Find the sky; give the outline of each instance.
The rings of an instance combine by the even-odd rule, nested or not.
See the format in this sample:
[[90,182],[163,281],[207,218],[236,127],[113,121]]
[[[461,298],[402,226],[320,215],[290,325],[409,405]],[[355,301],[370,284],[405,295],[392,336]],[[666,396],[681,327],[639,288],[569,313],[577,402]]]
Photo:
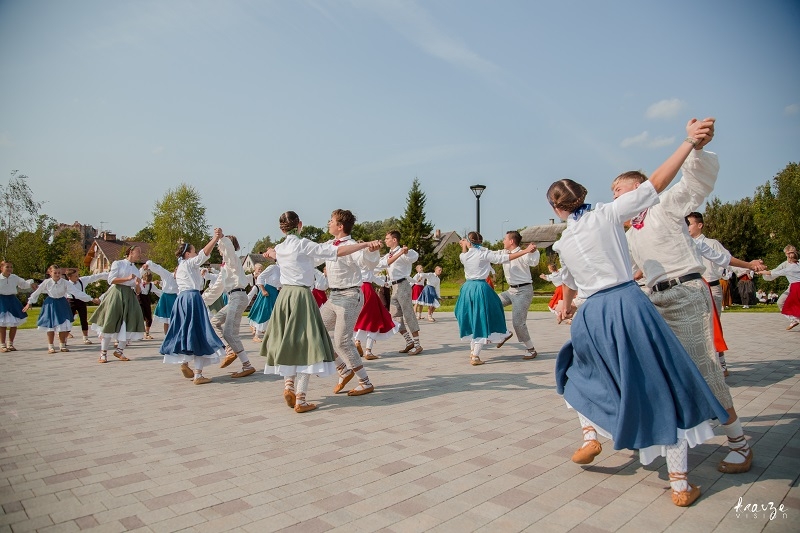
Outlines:
[[708,149],[719,154],[721,170],[714,194],[724,202],[745,198],[800,156],[800,1],[709,0],[700,2],[469,0],[252,0],[204,1],[0,0],[0,183],[6,183],[14,169],[25,175],[43,212],[66,224],[77,221],[130,237],[150,223],[154,205],[170,189],[187,182],[200,193],[209,225],[237,235],[247,249],[264,236],[279,237],[278,218],[286,210],[295,210],[306,224],[325,227],[332,209],[351,209],[362,222],[402,216],[414,177],[420,180],[428,220],[441,231],[475,229],[476,200],[468,186],[479,183],[487,187],[480,200],[481,234],[498,241],[506,230],[547,223],[554,217],[544,195],[552,181],[569,177],[587,186],[589,202],[610,201],[610,183],[619,173],[636,168],[650,174],[682,141],[689,118],[716,117],[716,135]]

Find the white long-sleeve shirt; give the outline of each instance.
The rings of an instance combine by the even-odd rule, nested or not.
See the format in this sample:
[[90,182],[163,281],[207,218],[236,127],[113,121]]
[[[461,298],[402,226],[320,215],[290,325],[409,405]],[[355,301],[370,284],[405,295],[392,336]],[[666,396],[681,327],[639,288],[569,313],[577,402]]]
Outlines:
[[42,282],[39,286],[28,298],[28,304],[32,305],[38,300],[39,296],[43,293],[47,294],[50,298],[63,298],[68,294],[88,303],[94,299],[84,292],[74,287],[72,283],[68,282],[65,278],[61,278],[56,282],[51,277]]
[[485,280],[489,275],[492,270],[491,264],[504,264],[509,262],[509,256],[499,251],[495,251],[489,250],[481,246],[482,247],[471,247],[467,251],[460,254],[459,258],[464,266],[466,280]]
[[[511,285],[520,285],[532,283],[532,276],[530,270],[531,267],[538,266],[540,258],[540,252],[537,250],[532,253],[523,255],[506,263],[502,264],[506,280]],[[506,254],[515,253],[521,251],[521,247],[517,247],[513,250],[509,251],[504,249],[500,251]]]
[[[397,246],[387,254],[381,258],[376,269],[386,269],[391,282],[392,281],[399,281],[405,278],[409,278],[411,273],[413,264],[419,259],[419,255],[414,249],[409,249],[405,255],[401,253],[403,247]],[[390,266],[388,260],[398,254],[402,254]]]
[[177,294],[179,291],[177,283],[174,274],[164,268],[160,265],[149,260],[146,263],[150,270],[161,278],[161,289],[164,293],[171,294]]
[[545,278],[549,281],[556,287],[561,286],[563,283],[561,272],[557,270],[557,271],[545,275]]
[[[362,277],[361,273],[363,268],[372,269],[379,263],[380,255],[377,250],[370,252],[369,250],[363,249],[347,256],[339,257],[334,261],[330,260],[326,261],[326,273],[328,280],[328,284],[330,288],[341,289],[360,286]],[[340,239],[333,240],[326,243],[334,246],[345,246],[357,244],[349,235]]]
[[790,263],[789,261],[785,261],[777,267],[771,270],[771,275],[764,275],[763,278],[768,281],[771,281],[785,275],[790,284],[800,282],[800,263]]
[[337,256],[337,248],[328,243],[320,244],[290,233],[283,242],[275,246],[276,261],[280,266],[280,281],[282,285],[314,287],[315,283],[315,266],[329,260],[335,261]]
[[[71,284],[80,291],[85,292],[86,287],[92,283],[109,278],[108,277],[108,274],[104,272],[96,274],[87,276],[79,277],[77,282],[73,282],[67,278],[64,278]],[[72,299],[74,297],[70,294],[65,295],[68,299]]]
[[201,248],[195,257],[189,258],[180,262],[177,269],[175,277],[179,293],[188,290],[202,290],[204,286],[205,282],[201,274],[200,269],[201,265],[205,263],[209,258]]
[[123,278],[133,275],[135,276],[133,279],[123,282],[117,284],[132,287],[134,287],[136,283],[136,278],[140,278],[139,268],[138,268],[132,263],[126,259],[120,259],[112,263],[107,279],[110,286],[114,279]]
[[716,281],[722,278],[725,268],[730,265],[731,256],[730,252],[718,241],[714,239],[708,238],[702,234],[693,240],[698,245],[703,262],[706,269],[702,276],[708,283]]
[[33,280],[25,280],[18,276],[12,273],[8,278],[0,273],[0,295],[17,295],[18,290],[27,292],[32,289]]
[[424,279],[427,284],[433,287],[436,293],[437,297],[441,298],[440,289],[441,281],[439,277],[435,273],[431,272],[432,273],[422,273],[420,274]]

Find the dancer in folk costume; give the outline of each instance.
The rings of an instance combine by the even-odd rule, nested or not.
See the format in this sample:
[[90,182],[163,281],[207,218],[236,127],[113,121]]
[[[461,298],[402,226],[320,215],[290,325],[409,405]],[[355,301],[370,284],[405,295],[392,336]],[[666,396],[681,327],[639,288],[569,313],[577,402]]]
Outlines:
[[231,374],[232,378],[246,377],[255,373],[255,369],[250,362],[239,335],[242,318],[248,303],[247,292],[246,288],[249,282],[237,254],[240,248],[236,236],[231,235],[222,237],[217,244],[221,253],[223,261],[220,272],[216,280],[203,294],[203,300],[207,303],[213,302],[221,294],[226,295],[226,304],[216,313],[211,318],[211,322],[218,336],[224,340],[226,355],[221,364],[220,368],[225,368],[238,359],[242,362],[242,369]]
[[56,265],[51,265],[47,271],[50,277],[42,282],[36,290],[30,295],[28,302],[22,310],[23,313],[27,312],[32,305],[38,300],[40,294],[45,293],[47,297],[43,304],[37,324],[37,329],[46,331],[48,343],[48,353],[52,354],[56,352],[54,345],[55,334],[58,333],[61,352],[69,352],[65,342],[72,327],[73,315],[65,295],[69,294],[84,301],[90,301],[97,304],[98,300],[77,289],[61,276],[61,269]]
[[705,268],[702,276],[709,288],[714,306],[713,323],[714,342],[720,364],[723,370],[724,377],[728,377],[729,373],[724,355],[728,348],[723,336],[721,321],[721,313],[723,305],[723,293],[721,285],[721,278],[727,268],[731,266],[749,268],[756,270],[765,270],[763,262],[759,260],[748,262],[733,257],[730,253],[719,241],[706,237],[702,232],[704,226],[703,215],[698,212],[691,212],[685,218],[689,234],[697,245]]
[[[81,299],[73,297],[69,292],[66,296],[73,314],[73,321],[76,314],[78,315],[83,336],[83,345],[91,345],[92,341],[89,338],[89,331],[87,303]],[[87,276],[79,276],[77,268],[67,268],[65,274],[66,279],[78,290],[85,293],[87,286],[98,281],[107,279],[107,274],[105,272]]]
[[[385,283],[385,277],[376,275],[374,269],[362,269],[361,288],[364,302],[355,324],[353,337],[355,341],[357,351],[368,360],[375,360],[381,357],[374,354],[373,350],[375,341],[388,339],[399,331],[400,324],[393,319],[391,314],[383,303],[378,292],[382,290]],[[373,287],[373,283],[378,284],[377,288]]]
[[270,318],[281,286],[280,281],[280,268],[276,263],[269,266],[259,274],[255,282],[254,288],[257,292],[256,299],[251,308],[249,315],[249,323],[254,335],[253,341],[262,342],[262,337],[265,331]]
[[[159,351],[164,357],[164,363],[180,364],[181,373],[188,379],[192,379],[194,384],[199,385],[210,383],[213,379],[203,376],[202,371],[204,367],[219,362],[221,356],[225,355],[224,345],[211,326],[207,308],[200,291],[206,283],[201,274],[201,266],[209,259],[214,247],[223,234],[221,228],[215,228],[212,239],[198,252],[193,245],[187,243],[181,244],[176,251],[179,263],[175,276],[179,292],[173,308],[168,330]],[[189,366],[189,362],[194,362],[194,371]]]
[[[522,358],[527,361],[533,359],[538,355],[527,327],[527,314],[533,298],[533,289],[531,268],[539,265],[540,253],[532,242],[534,249],[532,253],[522,255],[502,264],[505,277],[509,285],[509,290],[502,292],[499,297],[504,308],[512,304],[512,324],[518,338],[524,345],[527,352]],[[503,242],[504,247],[501,253],[510,254],[519,252],[522,238],[519,232],[514,230],[506,232]],[[510,333],[506,338],[498,343],[498,349],[511,337]]]
[[317,270],[313,273],[314,277],[314,284],[312,290],[312,295],[317,303],[318,307],[322,307],[328,299],[326,291],[328,290],[329,286],[327,277],[324,271]]
[[423,307],[428,306],[428,311],[427,320],[430,322],[435,322],[433,315],[434,310],[440,306],[440,290],[442,270],[441,266],[436,266],[433,273],[423,273],[417,274],[425,280],[425,286],[418,299],[419,304]]
[[461,340],[470,342],[470,363],[474,366],[483,365],[479,355],[484,344],[505,342],[511,335],[506,326],[503,306],[499,296],[491,288],[486,280],[488,273],[492,268],[492,264],[503,264],[536,251],[535,245],[531,244],[523,250],[511,253],[488,250],[482,246],[483,238],[478,232],[470,232],[467,238],[460,241],[462,252],[459,257],[464,266],[466,282],[461,287],[455,309]]
[[770,281],[782,276],[786,277],[790,285],[777,299],[777,304],[780,311],[783,315],[787,317],[790,323],[786,329],[790,330],[796,327],[800,322],[800,263],[798,263],[798,253],[796,248],[792,245],[787,245],[784,250],[787,260],[774,269],[761,272],[765,280]]
[[554,293],[548,304],[549,309],[554,313],[557,305],[563,298],[563,283],[561,274],[556,265],[552,263],[548,263],[547,267],[548,267],[549,274],[540,274],[539,278],[551,282],[555,287]]
[[[247,294],[248,300],[251,310],[257,296],[260,291],[256,284],[258,277],[263,271],[263,263],[256,263],[253,268],[254,268],[253,272],[247,274],[248,282],[250,289]],[[251,333],[256,334],[255,330],[251,323],[250,328]],[[260,342],[260,338],[254,337],[254,341]]]
[[125,258],[113,262],[108,275],[109,289],[98,307],[89,320],[101,340],[101,354],[98,362],[107,363],[107,351],[112,342],[117,343],[113,355],[122,361],[130,360],[124,355],[124,349],[129,341],[142,339],[145,331],[143,313],[136,297],[140,287],[139,269],[133,264],[139,260],[142,250],[137,246],[130,246],[125,253]]
[[[642,272],[650,289],[649,299],[681,342],[717,399],[726,409],[729,417],[722,427],[728,439],[729,452],[716,468],[723,473],[745,473],[751,468],[753,453],[747,442],[716,352],[713,321],[715,316],[711,294],[701,275],[705,271],[699,246],[689,234],[685,217],[699,207],[713,190],[720,169],[716,154],[702,150],[714,135],[714,119],[707,119],[701,123],[689,122],[687,132],[699,124],[708,124],[709,133],[705,140],[700,141],[690,134],[680,148],[688,153],[681,162],[682,177],[673,187],[660,194],[658,204],[641,211],[632,220],[626,235],[632,261]],[[612,184],[614,195],[618,197],[648,184],[644,175],[637,170],[619,175]]]
[[[353,337],[357,321],[364,304],[364,297],[361,290],[362,270],[375,268],[380,258],[379,250],[381,246],[380,241],[373,241],[367,249],[361,250],[344,257],[326,260],[325,270],[329,285],[330,295],[327,302],[320,308],[322,318],[327,330],[333,332],[334,360],[339,378],[333,393],[340,393],[354,376],[358,376],[359,384],[347,393],[350,397],[373,393],[374,388],[356,350]],[[349,235],[357,219],[350,210],[337,209],[332,212],[328,225],[328,232],[335,238],[327,243],[335,247],[352,245],[357,242]]]
[[755,294],[754,275],[754,271],[749,268],[742,268],[732,267],[731,269],[737,277],[737,290],[739,293],[743,310],[747,309],[756,303]]
[[267,358],[264,374],[279,374],[284,377],[284,401],[299,414],[316,409],[316,405],[305,401],[310,375],[328,376],[336,372],[333,346],[324,325],[319,308],[311,292],[316,264],[348,255],[368,247],[370,243],[335,246],[331,243],[321,244],[297,236],[303,225],[296,212],[288,211],[279,216],[280,230],[287,236],[283,242],[265,251],[264,256],[276,260],[281,268],[281,288],[262,343],[261,355]]
[[400,319],[400,332],[404,338],[407,346],[399,352],[411,355],[420,355],[423,350],[419,340],[419,326],[413,306],[409,282],[412,264],[418,260],[419,254],[414,250],[399,244],[401,236],[399,231],[393,230],[386,234],[384,241],[390,252],[382,257],[377,268],[387,270],[387,280],[392,287],[390,302],[392,317]]
[[33,280],[24,280],[13,273],[13,263],[3,260],[0,264],[0,353],[15,351],[14,341],[18,327],[27,320],[27,313],[23,311],[23,307],[17,296],[18,291],[28,292],[36,288]]
[[422,314],[423,306],[419,301],[419,297],[424,289],[425,279],[423,266],[418,264],[415,268],[415,274],[412,279],[412,302],[414,306],[414,310],[417,315],[417,320],[422,320]]
[[161,297],[162,291],[156,287],[152,281],[152,273],[148,270],[140,268],[141,280],[140,292],[137,296],[142,312],[145,325],[145,331],[144,340],[154,340],[150,334],[150,330],[153,323],[153,316],[151,298],[151,293]]
[[175,277],[175,271],[171,272],[167,270],[160,265],[149,260],[142,266],[142,272],[150,270],[161,278],[161,286],[160,293],[158,293],[159,299],[155,308],[152,321],[153,325],[163,324],[164,335],[168,332],[173,306],[178,294],[178,286]]

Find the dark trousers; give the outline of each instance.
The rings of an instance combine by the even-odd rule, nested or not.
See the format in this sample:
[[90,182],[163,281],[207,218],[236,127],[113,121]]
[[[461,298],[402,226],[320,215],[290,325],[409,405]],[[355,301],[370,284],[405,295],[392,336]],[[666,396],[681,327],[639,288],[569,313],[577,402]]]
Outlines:
[[76,313],[78,314],[80,321],[81,330],[85,333],[88,329],[87,308],[87,303],[76,298],[70,298],[69,300],[71,309],[73,314],[73,319]]

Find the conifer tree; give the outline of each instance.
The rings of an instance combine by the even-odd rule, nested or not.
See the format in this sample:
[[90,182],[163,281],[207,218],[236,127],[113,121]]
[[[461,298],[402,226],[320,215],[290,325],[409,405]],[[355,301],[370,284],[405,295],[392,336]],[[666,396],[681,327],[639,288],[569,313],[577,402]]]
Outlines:
[[425,208],[426,194],[421,190],[418,178],[415,178],[407,197],[407,205],[403,216],[399,221],[399,230],[401,234],[401,244],[418,251],[420,257],[419,261],[427,271],[431,269],[436,258],[433,254],[434,244],[432,238],[433,224],[426,220]]

